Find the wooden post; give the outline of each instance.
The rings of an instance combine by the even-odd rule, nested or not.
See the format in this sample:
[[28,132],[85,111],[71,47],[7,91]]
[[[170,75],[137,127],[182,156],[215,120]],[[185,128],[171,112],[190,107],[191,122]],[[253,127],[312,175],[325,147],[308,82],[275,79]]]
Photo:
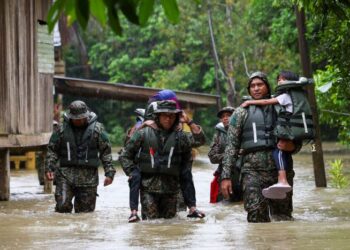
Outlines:
[[2,201],[9,200],[10,194],[10,188],[9,184],[10,178],[10,166],[9,155],[9,151],[7,148],[3,148],[1,149],[0,150],[0,201]]
[[[316,187],[326,187],[327,185],[325,171],[322,145],[320,137],[320,131],[318,115],[317,110],[317,104],[316,102],[314,85],[309,85],[307,89],[308,96],[312,112],[315,131],[315,137],[314,141],[315,145],[314,146],[315,150],[312,150],[313,165],[314,171],[315,181]],[[300,60],[302,65],[303,73],[305,77],[312,78],[312,73],[311,62],[308,50],[307,42],[305,36],[306,30],[305,19],[305,15],[303,10],[299,10],[296,6],[296,23],[298,30],[298,38],[299,44]]]

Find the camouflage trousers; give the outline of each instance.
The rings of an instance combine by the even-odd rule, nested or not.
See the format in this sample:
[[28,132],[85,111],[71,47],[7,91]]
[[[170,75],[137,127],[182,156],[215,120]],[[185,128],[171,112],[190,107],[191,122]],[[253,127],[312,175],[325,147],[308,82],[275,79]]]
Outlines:
[[[288,193],[286,198],[282,200],[272,200],[265,198],[262,194],[262,189],[271,186],[277,182],[277,171],[260,171],[254,172],[244,173],[242,177],[243,192],[244,208],[248,212],[247,217],[248,222],[270,222],[272,217],[275,220],[292,220],[292,212],[293,208],[292,203],[292,192]],[[293,185],[294,170],[290,170],[287,174],[288,180],[290,185]]]
[[252,172],[242,174],[243,195],[244,207],[247,212],[248,212],[247,217],[248,222],[270,222],[269,211],[269,201],[271,200],[265,198],[262,194],[262,189],[270,186],[277,182],[277,171],[250,171]]
[[68,182],[64,177],[58,177],[60,178],[55,178],[56,182],[56,187],[55,196],[56,204],[55,211],[61,213],[68,213],[72,212],[73,205],[72,201],[74,197],[74,209],[75,213],[88,212],[92,212],[95,210],[97,191],[97,187],[77,187]]
[[177,193],[173,194],[164,194],[152,193],[141,191],[141,197],[142,219],[144,220],[148,219],[165,218],[172,218],[176,215],[177,209],[177,198],[178,194]]
[[[228,201],[233,202],[239,202],[243,201],[243,195],[240,177],[240,169],[239,169],[235,167],[233,170],[231,178],[232,191],[233,191],[228,200]],[[221,189],[221,183],[222,179],[220,178],[219,177],[218,183],[220,188],[217,200],[217,202],[224,200]]]
[[[293,210],[293,199],[292,201],[293,193],[293,189],[292,191],[287,193],[287,197],[285,199],[281,200],[270,200],[271,205],[270,208],[271,218],[276,221],[280,221],[293,220],[292,214]],[[295,175],[295,174],[294,170],[291,170],[287,171],[287,178],[288,182],[292,187],[293,185],[293,179]]]

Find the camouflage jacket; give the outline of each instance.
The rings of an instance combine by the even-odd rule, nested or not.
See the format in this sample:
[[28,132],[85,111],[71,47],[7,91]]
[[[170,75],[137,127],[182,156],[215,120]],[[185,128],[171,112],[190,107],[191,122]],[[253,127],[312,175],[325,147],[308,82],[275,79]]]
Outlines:
[[[181,158],[180,174],[179,177],[159,174],[141,174],[141,189],[146,192],[168,194],[174,194],[178,192],[180,186],[183,192],[186,205],[190,207],[196,205],[195,192],[191,170],[192,160],[191,150],[193,141],[192,135],[190,133],[186,133],[182,131],[178,131],[179,141],[180,145],[178,146],[182,149]],[[145,129],[142,128],[136,131],[124,148],[119,158],[121,164],[126,175],[130,176],[135,169],[140,169],[136,161],[136,157],[141,148],[142,148],[145,136]],[[156,135],[162,137],[165,142],[169,133],[160,129],[153,123],[150,127],[156,130]]]
[[[98,186],[98,172],[97,168],[93,168],[89,167],[88,168],[80,167],[64,167],[57,164],[60,160],[60,148],[61,142],[63,138],[63,126],[60,126],[59,130],[53,132],[49,142],[46,161],[45,168],[45,172],[51,171],[52,172],[58,172],[71,183],[77,186]],[[102,124],[97,122],[93,135],[93,139],[96,140],[98,147],[99,154],[99,158],[102,163],[105,172],[105,176],[113,179],[115,172],[112,162],[111,145],[107,135]],[[76,139],[79,139],[83,135],[84,129],[76,130]]]
[[[223,160],[223,170],[220,178],[224,179],[231,178],[232,170],[236,165],[239,155],[243,129],[246,120],[248,116],[248,112],[246,108],[239,107],[235,111],[231,117],[228,132],[227,143]],[[253,171],[272,171],[276,169],[272,155],[272,149],[263,150],[257,151],[243,155],[243,158],[241,168],[241,172],[245,173]]]
[[[192,132],[187,132],[183,131],[183,130],[182,125],[180,125],[176,128],[184,132],[190,141],[191,143],[191,147],[196,148],[201,146],[205,144],[206,141],[205,136],[201,127],[200,128],[200,132],[197,134]],[[141,126],[136,127],[136,125],[131,128],[127,131],[127,133],[126,137],[124,141],[124,146],[125,146],[135,132],[139,129],[143,128],[144,126],[148,126],[148,124],[153,124],[154,122],[155,121],[148,119],[150,120],[145,121]]]
[[[227,132],[221,131],[223,130],[216,129],[216,133],[214,134],[212,142],[210,146],[210,151],[209,149],[208,156],[209,158],[211,163],[216,164],[221,164],[223,159],[226,145],[227,137]],[[223,127],[222,125],[222,129],[226,129]]]

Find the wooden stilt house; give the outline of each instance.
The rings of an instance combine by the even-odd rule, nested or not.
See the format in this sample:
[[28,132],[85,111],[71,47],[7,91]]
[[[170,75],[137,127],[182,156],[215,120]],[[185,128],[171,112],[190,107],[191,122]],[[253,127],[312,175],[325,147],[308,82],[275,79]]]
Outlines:
[[53,114],[53,89],[54,57],[53,36],[48,34],[45,20],[51,1],[47,0],[0,0],[0,200],[9,200],[9,155],[10,151],[20,150],[39,149],[46,146],[51,135]]

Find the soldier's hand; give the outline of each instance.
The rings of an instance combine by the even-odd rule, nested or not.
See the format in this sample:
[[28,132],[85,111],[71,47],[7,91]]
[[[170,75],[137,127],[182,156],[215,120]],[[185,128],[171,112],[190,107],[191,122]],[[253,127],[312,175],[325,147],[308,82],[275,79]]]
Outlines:
[[46,176],[47,180],[52,181],[54,178],[54,173],[50,171],[48,172],[46,172]]
[[225,199],[229,199],[231,194],[232,194],[232,183],[230,179],[223,179],[221,182],[221,190],[223,195]]
[[113,179],[109,177],[106,177],[104,181],[104,186],[106,186],[110,185],[113,181]]
[[180,122],[183,123],[187,123],[191,120],[185,112],[186,111],[182,111],[180,117]]

